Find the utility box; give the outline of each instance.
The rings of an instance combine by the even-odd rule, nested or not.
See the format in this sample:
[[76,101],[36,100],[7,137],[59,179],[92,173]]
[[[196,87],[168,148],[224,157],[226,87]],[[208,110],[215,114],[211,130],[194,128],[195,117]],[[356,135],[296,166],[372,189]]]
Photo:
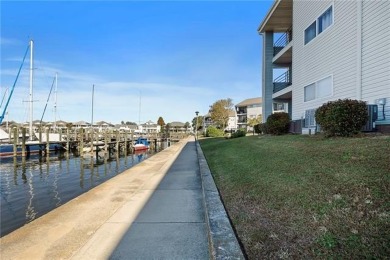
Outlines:
[[371,132],[376,131],[375,124],[376,119],[377,121],[378,115],[378,106],[373,104],[369,104],[368,106],[367,104],[368,115],[368,119],[366,124],[362,129],[363,132]]

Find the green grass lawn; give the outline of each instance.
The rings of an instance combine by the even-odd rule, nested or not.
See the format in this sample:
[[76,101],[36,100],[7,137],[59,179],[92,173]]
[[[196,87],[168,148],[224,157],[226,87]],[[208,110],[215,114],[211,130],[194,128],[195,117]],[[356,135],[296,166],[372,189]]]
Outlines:
[[390,136],[376,136],[356,138],[332,138],[326,139],[320,136],[285,135],[286,136],[254,136],[232,139],[202,139],[200,143],[230,218],[249,259],[290,258],[344,259],[383,258],[390,257]]

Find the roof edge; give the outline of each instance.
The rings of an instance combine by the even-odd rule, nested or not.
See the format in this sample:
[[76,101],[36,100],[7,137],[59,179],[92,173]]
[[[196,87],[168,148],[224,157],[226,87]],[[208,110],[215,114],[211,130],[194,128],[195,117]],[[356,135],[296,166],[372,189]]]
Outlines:
[[259,26],[257,30],[259,34],[263,33],[264,26],[265,26],[269,19],[271,17],[277,7],[278,7],[279,3],[283,0],[275,0],[273,4],[268,12],[266,16],[263,20]]

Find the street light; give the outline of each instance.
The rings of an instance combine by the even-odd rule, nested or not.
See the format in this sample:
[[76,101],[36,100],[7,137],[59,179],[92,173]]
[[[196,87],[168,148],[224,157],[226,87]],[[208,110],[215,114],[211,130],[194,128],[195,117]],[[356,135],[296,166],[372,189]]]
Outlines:
[[197,111],[195,112],[196,116],[196,121],[195,136],[195,140],[197,140],[197,132],[198,128],[197,130],[198,126],[198,116],[199,112]]

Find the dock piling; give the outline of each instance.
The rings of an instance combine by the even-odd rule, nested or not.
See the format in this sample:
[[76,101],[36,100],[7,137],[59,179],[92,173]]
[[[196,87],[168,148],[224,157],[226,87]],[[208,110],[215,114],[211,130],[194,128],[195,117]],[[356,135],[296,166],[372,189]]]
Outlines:
[[22,155],[23,157],[26,156],[26,128],[22,128]]

